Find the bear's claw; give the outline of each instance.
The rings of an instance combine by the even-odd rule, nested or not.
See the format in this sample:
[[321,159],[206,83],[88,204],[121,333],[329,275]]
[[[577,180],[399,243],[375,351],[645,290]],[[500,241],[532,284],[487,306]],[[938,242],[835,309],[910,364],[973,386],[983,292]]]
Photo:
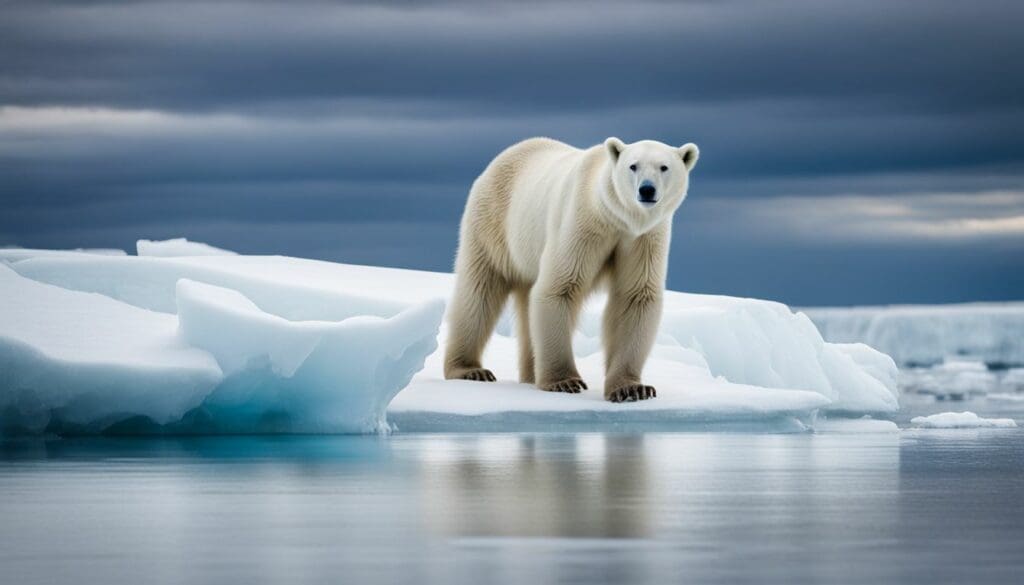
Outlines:
[[576,378],[570,378],[558,381],[540,386],[542,390],[553,392],[575,393],[579,393],[583,390],[589,389],[588,387],[582,379]]
[[608,394],[605,398],[612,402],[629,402],[653,398],[657,396],[655,388],[652,386],[637,384],[622,387]]
[[462,379],[486,382],[495,382],[497,377],[489,370],[485,368],[470,369],[462,375]]

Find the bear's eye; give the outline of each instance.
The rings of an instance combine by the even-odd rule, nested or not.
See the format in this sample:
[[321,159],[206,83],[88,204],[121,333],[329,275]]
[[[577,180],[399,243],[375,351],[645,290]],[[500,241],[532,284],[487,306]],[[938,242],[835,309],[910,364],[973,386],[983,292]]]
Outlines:
[[629,168],[630,168],[630,170],[635,172],[637,169],[637,165],[635,164],[631,164]]
[[665,165],[662,165],[660,168],[661,172],[666,172],[668,169],[669,168]]

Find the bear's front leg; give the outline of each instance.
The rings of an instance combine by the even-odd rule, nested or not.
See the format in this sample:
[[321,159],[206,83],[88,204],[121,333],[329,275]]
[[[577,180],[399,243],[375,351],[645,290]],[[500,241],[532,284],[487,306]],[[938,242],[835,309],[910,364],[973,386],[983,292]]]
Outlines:
[[616,299],[613,294],[606,309],[604,329],[606,356],[605,398],[612,402],[643,400],[656,397],[657,393],[654,387],[641,383],[641,375],[644,364],[653,346],[661,313],[661,292],[655,294],[634,296],[628,299]]
[[574,327],[580,304],[576,293],[545,290],[535,286],[531,295],[529,315],[531,336],[535,354],[536,385],[543,390],[557,392],[578,393],[587,388],[576,367],[571,344]]
[[622,261],[617,263],[617,270],[612,279],[604,317],[602,334],[605,349],[606,367],[605,399],[614,402],[643,400],[656,397],[656,389],[641,382],[642,369],[655,341],[662,311],[665,268],[667,261],[668,232],[655,231],[620,247],[617,253]]

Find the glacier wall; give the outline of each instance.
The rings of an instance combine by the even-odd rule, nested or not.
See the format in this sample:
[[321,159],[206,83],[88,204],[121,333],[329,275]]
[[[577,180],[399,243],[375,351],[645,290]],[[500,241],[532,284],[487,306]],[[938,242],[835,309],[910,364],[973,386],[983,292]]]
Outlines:
[[948,357],[953,356],[981,361],[993,366],[1006,367],[1024,365],[1024,303],[974,303],[955,305],[833,308],[803,309],[827,341],[843,343],[861,342],[889,355],[901,366],[928,366],[941,363]]

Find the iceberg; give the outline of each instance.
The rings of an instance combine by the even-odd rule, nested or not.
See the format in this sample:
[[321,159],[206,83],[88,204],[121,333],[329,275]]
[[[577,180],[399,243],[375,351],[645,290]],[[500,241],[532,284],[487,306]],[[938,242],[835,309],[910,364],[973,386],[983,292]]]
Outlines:
[[[352,265],[277,256],[216,255],[126,256],[63,253],[25,256],[7,261],[6,280],[17,284],[0,290],[1,301],[17,299],[23,314],[43,316],[54,339],[28,336],[30,318],[0,320],[0,352],[22,377],[0,379],[0,407],[12,413],[8,427],[55,428],[46,418],[71,421],[87,432],[372,432],[394,427],[401,431],[505,430],[581,428],[708,428],[812,430],[819,412],[835,416],[892,413],[899,408],[894,360],[862,343],[827,343],[807,316],[776,302],[667,291],[664,320],[643,376],[659,390],[658,400],[614,405],[603,400],[600,324],[604,299],[597,295],[586,304],[573,342],[581,370],[593,390],[580,395],[549,394],[518,382],[511,312],[506,311],[486,352],[486,363],[500,379],[491,384],[443,380],[439,346],[447,333],[440,321],[453,284],[452,274]],[[60,371],[62,356],[45,352],[51,343],[74,349],[92,343],[90,331],[109,316],[91,309],[98,302],[121,323],[132,322],[140,343],[173,369],[176,363],[198,380],[190,390],[163,383],[156,370],[139,368],[120,352],[128,340],[109,339],[105,363],[135,376],[135,385],[99,384],[113,394],[85,399],[87,384],[37,384],[30,373]],[[169,394],[161,408],[139,404],[159,392]],[[21,414],[33,399],[37,418],[32,425]],[[71,408],[84,400],[94,411]],[[131,391],[139,395],[137,402],[125,402]]]
[[929,368],[907,368],[903,370],[901,387],[910,392],[933,395],[941,399],[946,398],[962,399],[974,395],[984,395],[1002,386],[998,375],[981,362],[950,358],[939,365]]
[[390,317],[356,316],[339,321],[291,321],[263,311],[238,291],[181,279],[175,285],[177,315],[143,309],[102,295],[65,289],[22,277],[6,266],[0,265],[0,425],[5,433],[36,433],[48,430],[64,434],[104,432],[149,433],[218,432],[363,433],[386,429],[385,408],[434,350],[444,303],[438,301],[419,303]]
[[4,265],[0,267],[0,422],[7,431],[40,432],[49,425],[52,413],[66,423],[81,426],[102,426],[130,416],[145,416],[160,424],[172,422],[197,405],[215,388],[222,374],[215,360],[206,352],[189,346],[177,337],[177,317],[133,307],[104,296],[71,291],[21,277]]
[[802,309],[820,331],[825,340],[835,343],[862,342],[889,355],[901,366],[929,366],[942,363],[950,356],[980,361],[994,367],[1024,366],[1024,302],[1012,303],[975,303],[951,305],[833,308]]
[[214,356],[225,377],[204,405],[213,412],[221,431],[245,432],[257,427],[269,412],[286,421],[290,432],[362,432],[387,430],[384,414],[389,403],[423,365],[425,357],[437,348],[437,331],[444,307],[440,300],[414,306],[388,319],[374,316],[358,316],[339,321],[291,321],[265,312],[238,291],[182,279],[176,285],[180,336],[185,342]]
[[964,412],[948,412],[925,416],[914,417],[911,421],[911,425],[916,428],[939,429],[964,429],[987,428],[1017,428],[1014,419],[1004,418],[983,418],[972,412],[966,411]]

